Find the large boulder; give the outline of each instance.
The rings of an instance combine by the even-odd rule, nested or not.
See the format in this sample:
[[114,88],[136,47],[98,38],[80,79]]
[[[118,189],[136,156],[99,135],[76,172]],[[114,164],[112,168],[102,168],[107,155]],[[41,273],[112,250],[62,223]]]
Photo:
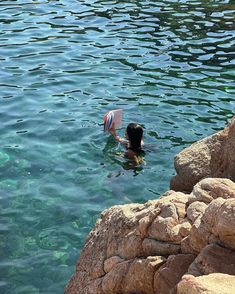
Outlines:
[[170,188],[176,191],[184,191],[191,192],[194,185],[198,183],[201,179],[209,177],[228,178],[235,181],[235,116],[225,129],[195,143],[181,151],[175,158],[175,167],[177,175],[171,179]]
[[188,269],[187,273],[196,276],[206,275],[212,273],[221,272],[219,273],[224,273],[232,275],[235,275],[235,253],[234,251],[215,244],[211,244],[203,248],[196,258],[191,264]]
[[[65,293],[100,293],[121,293],[130,293],[125,289],[129,289],[123,279],[131,276],[130,272],[132,268],[141,268],[143,272],[146,272],[145,281],[152,280],[157,267],[161,265],[165,258],[171,254],[176,254],[180,252],[180,244],[185,232],[185,225],[184,220],[186,213],[186,207],[188,200],[188,196],[179,192],[174,192],[158,200],[149,201],[143,205],[139,204],[132,204],[115,206],[103,212],[95,227],[89,235],[76,268],[76,272],[66,288]],[[143,292],[142,285],[135,283],[137,292],[150,293],[152,292]],[[152,261],[156,256],[160,256],[160,264],[159,259]],[[131,280],[129,277],[128,281],[131,285]],[[144,271],[145,268],[149,270]]]
[[[144,204],[132,204],[115,206],[104,211],[89,235],[77,265],[76,271],[65,289],[65,294],[131,294],[135,293],[148,294],[175,294],[177,290],[177,285],[184,275],[200,276],[218,272],[224,274],[235,275],[235,202],[234,183],[227,179],[209,178],[201,181],[194,188],[191,194],[186,194],[179,192],[170,191],[158,199],[149,201]],[[185,291],[184,283],[189,282],[184,279],[178,291]]]
[[195,252],[199,252],[207,245],[212,243],[216,243],[220,244],[225,247],[235,250],[235,198],[228,199],[218,198],[210,203],[202,216],[197,218],[192,226],[189,236],[188,236],[191,247],[193,248]]
[[189,254],[179,254],[177,255],[173,255],[169,256],[167,260],[155,274],[154,279],[154,288],[156,291],[155,293],[167,294],[171,294],[176,293],[176,286],[181,279],[183,275],[187,272],[188,268],[194,260],[195,259],[195,255]]
[[150,256],[146,258],[136,258],[132,260],[123,261],[116,266],[111,269],[105,276],[102,282],[102,289],[104,294],[119,293],[125,294],[139,292],[137,293],[150,294],[154,294],[154,287],[153,283],[154,275],[158,268],[165,262],[165,258],[156,256],[152,257]]
[[223,199],[235,198],[235,183],[232,181],[228,179],[222,178],[205,178],[195,185],[191,194],[190,195],[190,202],[198,201],[203,203],[208,204],[213,200],[220,197],[225,198]]

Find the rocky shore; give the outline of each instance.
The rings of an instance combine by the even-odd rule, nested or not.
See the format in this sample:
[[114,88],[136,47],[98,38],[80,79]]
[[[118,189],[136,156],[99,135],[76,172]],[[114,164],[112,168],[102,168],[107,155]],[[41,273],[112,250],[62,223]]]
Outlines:
[[235,119],[234,117],[225,129],[192,145],[178,154],[175,159],[175,167],[177,174],[171,181],[170,186],[171,190],[167,192],[158,199],[149,201],[144,204],[132,204],[115,206],[103,212],[97,222],[95,227],[89,234],[77,265],[76,270],[65,290],[65,294],[180,294],[209,293],[228,294],[235,293],[235,149]]

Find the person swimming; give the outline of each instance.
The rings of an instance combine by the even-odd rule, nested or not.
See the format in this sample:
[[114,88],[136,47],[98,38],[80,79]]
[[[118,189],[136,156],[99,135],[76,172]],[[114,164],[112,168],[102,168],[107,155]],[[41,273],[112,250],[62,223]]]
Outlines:
[[125,157],[132,160],[135,164],[139,164],[143,162],[142,156],[144,155],[143,146],[144,146],[143,139],[143,129],[139,124],[133,123],[129,123],[126,129],[125,136],[127,138],[123,138],[117,135],[114,123],[112,126],[109,130],[109,132],[113,135],[114,139],[126,147]]

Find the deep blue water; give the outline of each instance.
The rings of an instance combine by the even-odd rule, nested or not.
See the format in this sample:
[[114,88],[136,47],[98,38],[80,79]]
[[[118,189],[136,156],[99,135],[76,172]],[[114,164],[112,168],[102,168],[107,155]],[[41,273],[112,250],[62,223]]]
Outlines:
[[[235,98],[235,24],[235,1],[208,0],[174,1],[115,0],[111,1],[69,1],[63,0],[47,1],[0,1],[0,183],[0,293],[18,294],[51,293],[63,293],[63,289],[75,269],[75,265],[86,236],[94,224],[100,212],[111,205],[145,201],[158,197],[169,188],[169,179],[174,174],[173,161],[174,155],[193,142],[220,130],[234,114]],[[137,122],[143,125],[146,144],[151,147],[145,158],[145,165],[135,170],[129,168],[123,156],[123,149],[114,142],[111,137],[103,133],[103,113],[116,108],[124,108],[123,128],[118,132],[123,135],[128,122]]]

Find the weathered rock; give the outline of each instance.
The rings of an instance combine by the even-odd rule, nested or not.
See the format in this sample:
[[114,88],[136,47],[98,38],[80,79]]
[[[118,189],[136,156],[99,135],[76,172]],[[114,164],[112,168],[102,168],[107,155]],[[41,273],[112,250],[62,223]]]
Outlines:
[[202,180],[197,184],[195,185],[191,194],[190,200],[191,202],[196,201],[200,201],[205,203],[208,204],[213,200],[217,198],[221,197],[225,199],[231,198],[235,198],[235,183],[228,179],[211,178],[207,178]]
[[125,294],[132,293],[136,292],[146,294],[154,294],[154,290],[152,281],[154,277],[155,272],[166,260],[162,257],[156,257],[141,258],[137,258],[133,260],[125,261],[117,264],[103,279],[102,286],[102,290],[104,294],[118,294],[120,293]]
[[187,209],[187,216],[191,223],[194,223],[198,217],[201,217],[204,213],[207,207],[208,206],[204,203],[199,201],[196,201],[189,205],[189,207]]
[[159,270],[156,273],[154,277],[154,288],[156,291],[155,293],[167,294],[171,294],[176,293],[176,289],[175,288],[177,284],[181,279],[183,275],[187,272],[189,266],[193,261],[195,259],[195,255],[189,254],[179,254],[177,255],[172,255],[168,257],[167,262],[163,264]]
[[206,210],[204,216],[203,214],[202,220],[209,231],[216,237],[223,242],[224,245],[235,250],[235,199],[229,199],[222,201],[220,200],[223,198],[219,198],[211,202],[211,203]]
[[158,206],[159,210],[159,214],[155,218],[150,225],[148,231],[148,235],[150,238],[165,242],[169,242],[179,244],[182,238],[179,233],[179,229],[178,225],[182,223],[186,214],[186,206],[188,202],[188,198],[185,194],[181,193],[174,193],[169,196],[164,197],[159,200]]
[[208,245],[209,243],[210,235],[211,235],[209,231],[207,230],[205,226],[202,222],[200,218],[198,218],[194,223],[192,226],[188,240],[190,248],[192,248],[194,253],[199,253],[201,249]]
[[[138,256],[138,250],[141,250],[141,244],[133,244],[132,248],[123,252],[126,243],[121,240],[124,239],[128,244],[128,239],[127,235],[135,228],[138,223],[138,210],[146,208],[145,206],[132,204],[134,205],[115,206],[103,212],[100,219],[97,222],[95,227],[89,235],[76,268],[77,274],[71,280],[65,290],[65,293],[88,293],[88,287],[94,291],[93,286],[95,280],[101,278],[105,275],[104,264],[105,260],[112,256],[118,256],[122,257],[123,253],[127,257],[131,256],[130,258]],[[118,248],[118,242],[122,241],[120,248]],[[80,282],[75,284],[75,280]],[[110,224],[114,224],[111,227]],[[131,239],[134,236],[130,236]],[[139,248],[135,248],[136,245]]]
[[234,293],[235,287],[235,276],[233,276],[225,274],[218,273],[215,273],[205,276],[195,277],[191,275],[185,275],[182,280],[177,286],[177,294],[230,294]]
[[65,293],[74,294],[86,293],[87,294],[103,294],[102,287],[102,279],[100,278],[92,280],[88,278],[88,276],[86,272],[85,271],[83,272],[76,272],[72,277],[70,280],[69,284],[66,286]]
[[144,204],[135,204],[115,206],[103,212],[94,229],[89,235],[77,265],[77,270],[65,290],[65,294],[131,294],[135,293],[152,294],[176,293],[176,285],[185,273],[197,276],[218,272],[226,274],[235,275],[235,203],[233,182],[225,179],[207,179],[201,181],[189,196],[180,192],[165,193],[159,200],[151,200]]
[[[152,257],[151,256],[145,259],[136,259],[132,262],[130,266],[127,274],[124,279],[122,288],[120,293],[127,294],[131,293],[154,294],[154,292],[155,294],[153,281],[155,272],[158,270],[161,265],[165,263],[165,258],[156,256]],[[111,292],[107,293],[108,294]]]
[[[150,255],[165,255],[174,254],[180,251],[180,242],[186,233],[187,227],[184,221],[184,217],[186,213],[185,209],[188,201],[188,196],[179,192],[175,192],[158,200],[149,201],[143,205],[139,204],[134,204],[119,206],[115,206],[103,212],[94,229],[88,237],[77,266],[77,273],[71,280],[64,293],[75,293],[79,290],[79,294],[87,293],[89,284],[89,291],[92,291],[94,283],[98,284],[100,290],[100,277],[102,280],[102,291],[114,291],[120,287],[116,285],[111,286],[112,283],[122,283],[122,276],[126,276],[127,272],[125,272],[130,264],[130,260],[139,257],[147,257]],[[181,230],[183,236],[177,233]],[[75,279],[80,282],[75,285]],[[114,282],[107,282],[108,279]],[[119,279],[115,275],[120,275]],[[157,243],[150,243],[155,241]],[[149,242],[150,239],[154,240]]]
[[211,157],[212,151],[216,142],[217,142],[219,137],[222,133],[219,133],[206,138],[191,145],[190,147],[186,148],[176,155],[174,165],[175,163],[175,168],[177,175],[171,179],[170,188],[176,191],[184,191],[191,192],[194,185],[202,179],[206,177],[212,177],[210,162],[211,162]]
[[181,240],[181,252],[184,254],[196,254],[195,250],[192,247],[190,243],[190,236],[189,236],[185,237],[185,238]]
[[103,293],[107,294],[111,293],[115,294],[120,292],[122,288],[123,282],[124,279],[127,274],[127,273],[132,261],[130,260],[117,264],[110,272],[109,272],[103,277],[102,284],[102,289]]
[[[183,238],[189,235],[191,228],[192,227],[189,221],[187,220],[189,219],[185,219],[184,222],[183,222],[177,226],[178,227],[173,229],[178,230],[179,233],[181,237],[183,237]],[[182,238],[180,239],[182,240]]]
[[194,185],[198,183],[201,179],[209,177],[222,178],[228,178],[235,181],[235,116],[225,129],[193,144],[189,147],[181,151],[175,158],[175,167],[177,175],[171,179],[170,188],[176,191],[186,191],[191,192]]
[[198,218],[193,225],[190,234],[190,244],[193,249],[198,252],[208,244],[213,243],[219,243],[224,245],[230,248],[235,249],[235,198],[228,199],[218,198],[212,201],[208,206],[203,216]]
[[191,274],[195,276],[205,275],[218,272],[233,275],[235,275],[235,252],[232,250],[213,244],[212,244],[205,247],[196,258],[192,264],[190,266],[188,270],[188,274]]
[[145,256],[152,255],[161,255],[163,256],[175,254],[179,253],[181,249],[181,247],[180,245],[166,242],[158,241],[154,239],[146,238],[145,238],[142,244],[143,252]]
[[118,257],[120,256],[115,256],[111,257],[106,260],[105,259],[104,266],[104,271],[107,273],[111,271],[117,264],[123,262],[124,260],[125,259]]
[[[142,255],[142,249],[141,245],[142,241],[140,232],[138,230],[138,224],[140,219],[149,212],[148,206],[140,205],[124,205],[113,207],[113,211],[107,210],[104,216],[102,216],[106,218],[106,214],[112,219],[112,223],[110,223],[107,235],[102,237],[106,238],[106,250],[105,254],[107,258],[117,255],[125,259],[129,259],[134,258]],[[154,207],[151,206],[152,210],[153,218],[157,210],[155,213]],[[103,222],[101,220],[101,227]]]

